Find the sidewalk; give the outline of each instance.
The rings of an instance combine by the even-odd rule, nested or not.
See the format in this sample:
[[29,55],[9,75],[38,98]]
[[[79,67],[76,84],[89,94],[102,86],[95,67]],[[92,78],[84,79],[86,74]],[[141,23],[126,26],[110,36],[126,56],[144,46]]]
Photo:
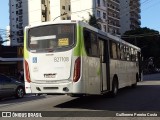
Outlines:
[[153,74],[143,75],[143,79],[144,81],[151,80],[149,81],[154,80],[160,81],[160,73],[157,73]]

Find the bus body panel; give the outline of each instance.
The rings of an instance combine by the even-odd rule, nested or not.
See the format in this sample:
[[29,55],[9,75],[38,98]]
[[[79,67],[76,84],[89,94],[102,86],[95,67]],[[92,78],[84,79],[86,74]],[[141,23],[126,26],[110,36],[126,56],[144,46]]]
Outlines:
[[[110,60],[110,76],[111,74],[110,80],[112,81],[115,74],[116,76],[117,74],[119,83],[119,88],[123,88],[123,87],[132,85],[132,84],[136,83],[136,75],[138,72],[138,67],[137,67],[135,62],[126,61],[112,60],[114,59]],[[112,86],[112,82],[111,83]]]
[[85,56],[87,57],[83,57],[83,68],[82,66],[83,72],[82,71],[83,75],[83,80],[85,81],[86,93],[87,94],[99,94],[101,93],[101,89],[100,86],[101,88],[100,82],[101,84],[100,77],[100,62],[99,58],[95,58],[89,57]]
[[29,58],[30,70],[30,77],[32,78],[32,82],[39,83],[50,83],[61,80],[66,80],[70,79],[71,67],[71,58],[72,50],[69,50],[69,51],[54,53],[41,53],[37,54],[33,53],[30,53],[30,56],[33,56]]

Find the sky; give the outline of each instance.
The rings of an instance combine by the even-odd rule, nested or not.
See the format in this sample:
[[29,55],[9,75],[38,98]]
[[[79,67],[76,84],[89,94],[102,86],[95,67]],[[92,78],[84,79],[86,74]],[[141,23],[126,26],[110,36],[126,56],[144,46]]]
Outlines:
[[[141,27],[147,27],[151,29],[158,30],[156,31],[160,31],[160,11],[159,13],[160,9],[160,0],[141,0]],[[6,29],[6,26],[9,25],[9,5],[8,7],[9,0],[0,0],[0,29]]]

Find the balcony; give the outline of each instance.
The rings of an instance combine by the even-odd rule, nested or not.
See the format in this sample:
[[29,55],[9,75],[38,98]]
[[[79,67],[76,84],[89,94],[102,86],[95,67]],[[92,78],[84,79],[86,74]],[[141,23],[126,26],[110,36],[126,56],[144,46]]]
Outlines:
[[108,4],[108,9],[109,9],[113,11],[120,12],[120,9],[116,6],[115,6],[112,4]]
[[130,4],[129,4],[131,9],[137,9],[135,8],[139,9],[138,8],[140,9],[140,1],[131,1]]
[[17,36],[23,36],[23,30],[19,30],[21,31],[17,31]]
[[23,10],[21,9],[18,11],[18,15],[22,15],[23,14]]
[[120,1],[118,0],[111,0],[108,2],[112,2],[119,5],[120,3]]
[[120,24],[119,23],[109,22],[108,21],[108,26],[110,26],[116,28],[120,28]]
[[109,12],[108,13],[108,17],[109,17],[113,19],[120,20],[120,19],[119,15]]
[[16,5],[16,9],[22,8],[22,2],[18,3]]
[[130,13],[133,13],[131,12],[138,14],[141,12],[141,9],[136,7],[137,8],[131,7],[130,9]]

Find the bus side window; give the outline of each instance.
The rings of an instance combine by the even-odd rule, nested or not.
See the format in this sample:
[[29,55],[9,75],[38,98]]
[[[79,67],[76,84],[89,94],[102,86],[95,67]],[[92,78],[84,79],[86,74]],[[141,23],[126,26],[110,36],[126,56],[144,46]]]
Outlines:
[[120,45],[120,59],[123,60],[124,60],[124,47],[121,43]]
[[137,63],[138,59],[138,51],[136,49],[135,54],[135,60]]
[[99,56],[98,51],[98,44],[96,35],[93,33],[91,33],[91,44],[92,52],[92,56],[98,57]]
[[130,47],[127,46],[126,49],[126,56],[127,54],[126,58],[127,56],[127,61],[130,61]]
[[117,46],[117,53],[118,59],[120,59],[120,55],[121,57],[120,53],[121,55],[120,50],[120,43],[118,43]]
[[86,30],[84,30],[84,40],[86,51],[88,55],[91,55],[91,43],[90,36],[90,32]]
[[84,30],[84,40],[86,51],[88,55],[88,56],[95,57],[99,57],[98,48],[98,44],[97,37],[95,33],[90,31]]
[[132,49],[132,55],[131,59],[132,61],[136,61],[136,53],[135,49]]
[[115,59],[119,58],[117,56],[117,47],[116,43],[110,40],[110,54],[111,58]]

